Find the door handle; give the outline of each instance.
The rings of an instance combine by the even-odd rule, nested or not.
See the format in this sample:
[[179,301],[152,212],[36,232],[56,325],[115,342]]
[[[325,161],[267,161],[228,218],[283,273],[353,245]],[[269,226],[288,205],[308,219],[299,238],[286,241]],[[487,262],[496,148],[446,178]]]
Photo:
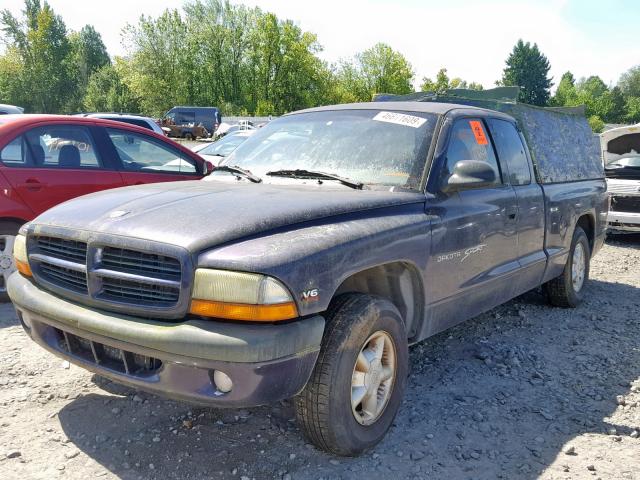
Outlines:
[[24,184],[20,185],[20,186],[25,188],[28,190],[33,191],[37,191],[44,187],[45,185],[38,180],[33,178],[30,178],[26,180]]

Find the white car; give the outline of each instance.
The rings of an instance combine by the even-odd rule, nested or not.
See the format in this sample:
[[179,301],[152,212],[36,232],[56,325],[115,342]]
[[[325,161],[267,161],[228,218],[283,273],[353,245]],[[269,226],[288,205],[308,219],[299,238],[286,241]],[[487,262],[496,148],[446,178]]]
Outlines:
[[609,228],[614,231],[633,232],[640,232],[640,124],[616,128],[600,134],[602,152],[607,182],[607,189],[611,198],[611,206],[608,215]]
[[205,159],[212,162],[214,165],[218,165],[224,158],[230,154],[241,144],[248,138],[256,132],[256,130],[245,130],[229,134],[214,142],[210,142],[202,143],[192,147],[192,151],[197,153]]
[[4,104],[0,104],[0,115],[13,114],[23,114],[24,112],[24,108],[16,106]]
[[87,114],[77,114],[80,116],[110,120],[123,122],[145,128],[153,131],[161,135],[167,135],[154,119],[148,117],[133,115],[113,113],[89,113]]

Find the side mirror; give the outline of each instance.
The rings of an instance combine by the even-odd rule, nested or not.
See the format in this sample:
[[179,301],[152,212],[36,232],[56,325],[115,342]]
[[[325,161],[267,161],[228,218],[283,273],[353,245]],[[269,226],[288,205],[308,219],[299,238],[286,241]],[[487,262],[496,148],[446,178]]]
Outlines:
[[205,160],[203,164],[203,173],[205,176],[210,174],[214,171],[215,167],[213,163],[211,161],[207,160]]
[[486,162],[474,160],[460,160],[455,165],[452,174],[445,180],[441,189],[445,193],[453,191],[490,186],[496,184],[496,173],[492,167]]

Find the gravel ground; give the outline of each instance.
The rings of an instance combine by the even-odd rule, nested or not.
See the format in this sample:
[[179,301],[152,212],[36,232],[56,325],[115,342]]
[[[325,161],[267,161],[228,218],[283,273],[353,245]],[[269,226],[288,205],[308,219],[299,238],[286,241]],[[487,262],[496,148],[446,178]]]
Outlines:
[[640,479],[640,235],[613,238],[593,261],[586,303],[576,310],[550,309],[538,292],[531,293],[414,347],[411,352],[412,371],[404,405],[387,437],[375,450],[357,459],[336,458],[317,451],[298,435],[290,402],[240,411],[199,408],[122,388],[56,358],[33,344],[22,331],[9,305],[0,306],[0,477],[4,479],[58,478],[191,479],[209,478],[268,479],[408,478],[487,479],[541,478],[548,479]]

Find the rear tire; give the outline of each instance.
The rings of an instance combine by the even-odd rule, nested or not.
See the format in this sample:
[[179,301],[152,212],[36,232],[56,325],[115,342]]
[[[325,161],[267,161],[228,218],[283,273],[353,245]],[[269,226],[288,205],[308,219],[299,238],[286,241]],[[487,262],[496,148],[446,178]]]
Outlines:
[[16,269],[15,262],[13,256],[13,245],[19,230],[20,226],[16,224],[6,223],[0,223],[0,303],[5,303],[10,301],[7,291],[7,281],[9,277]]
[[330,453],[347,456],[355,456],[379,443],[392,424],[403,398],[408,372],[408,352],[407,337],[401,315],[392,303],[382,298],[361,294],[346,294],[334,301],[327,315],[327,324],[319,356],[310,380],[300,394],[294,398],[297,421],[305,437],[317,447]]
[[576,227],[573,235],[570,252],[562,274],[543,285],[544,290],[550,303],[555,306],[569,308],[575,308],[582,302],[583,298],[584,287],[588,279],[591,254],[589,242],[584,230],[580,227]]

